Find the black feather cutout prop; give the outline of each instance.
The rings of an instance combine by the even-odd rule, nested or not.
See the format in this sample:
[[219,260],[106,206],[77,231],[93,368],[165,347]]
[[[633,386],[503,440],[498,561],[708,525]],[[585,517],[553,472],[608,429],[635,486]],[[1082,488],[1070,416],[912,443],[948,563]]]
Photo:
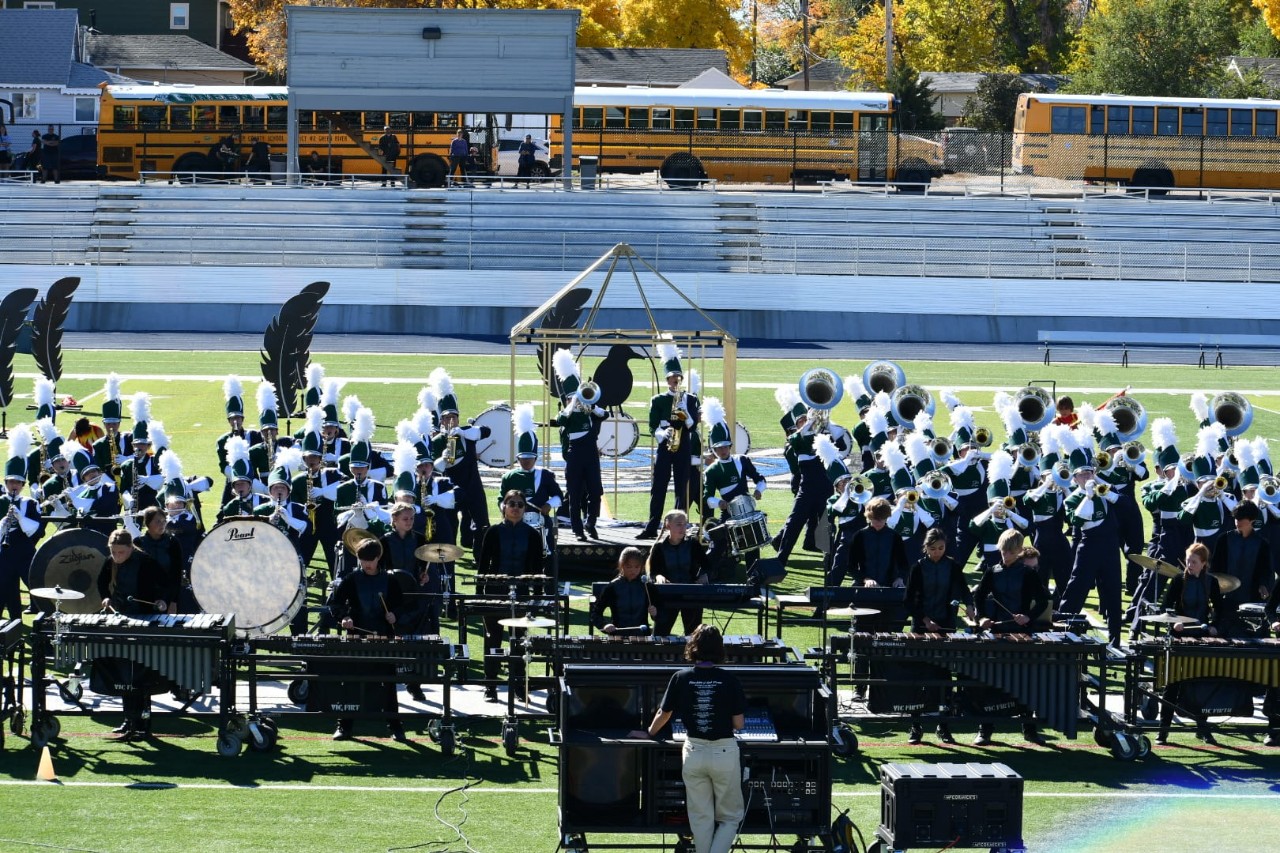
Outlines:
[[[575,288],[564,295],[543,318],[539,328],[546,329],[571,329],[576,327],[581,317],[585,305],[592,295],[591,288]],[[539,349],[538,355],[539,367],[553,399],[560,397],[559,382],[553,367],[554,354],[556,350],[569,348],[569,344],[542,344]]]
[[13,360],[16,351],[19,334],[32,305],[39,295],[36,288],[19,288],[6,295],[0,303],[0,408],[6,407],[12,402],[14,390]]
[[62,373],[62,363],[61,344],[64,324],[69,313],[73,295],[80,282],[80,277],[63,277],[53,283],[37,307],[34,314],[31,342],[32,354],[39,369],[45,377],[56,384]]
[[286,416],[292,416],[297,405],[298,391],[305,386],[305,376],[310,357],[309,351],[321,307],[330,286],[329,282],[319,281],[308,285],[299,293],[287,301],[265,330],[261,358],[261,372],[264,379],[275,384],[282,413]]

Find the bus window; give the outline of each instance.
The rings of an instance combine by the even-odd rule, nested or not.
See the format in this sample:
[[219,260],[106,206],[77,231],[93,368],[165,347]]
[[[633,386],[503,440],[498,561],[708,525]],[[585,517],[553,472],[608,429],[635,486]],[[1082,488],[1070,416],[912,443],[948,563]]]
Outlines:
[[409,113],[403,112],[395,112],[389,114],[388,123],[394,130],[406,130],[410,127]]
[[240,107],[233,105],[220,105],[216,107],[217,111],[217,120],[219,129],[234,129],[239,126],[240,118]]
[[744,110],[743,115],[743,130],[757,132],[762,130],[764,119],[762,111],[758,110]]
[[1230,136],[1253,136],[1253,111],[1249,109],[1232,109],[1230,112]]
[[814,111],[810,113],[810,127],[811,131],[816,132],[828,133],[831,129],[831,113],[827,111]]
[[670,108],[662,107],[656,107],[651,110],[651,116],[652,128],[656,130],[670,130],[672,126],[672,112]]
[[786,130],[786,116],[784,111],[778,110],[769,110],[765,112],[765,128],[768,130]]
[[647,108],[632,107],[628,109],[627,116],[627,128],[635,130],[646,130],[649,126],[649,112]]
[[626,127],[626,122],[625,109],[620,107],[605,107],[605,127],[609,129],[621,129]]
[[1262,137],[1275,137],[1277,134],[1277,110],[1258,110],[1256,116],[1256,135]]
[[299,130],[304,131],[312,131],[316,125],[314,112],[309,110],[300,110],[297,115],[297,119]]
[[694,110],[690,109],[675,109],[675,128],[679,130],[685,130],[694,128]]
[[128,129],[133,127],[136,121],[136,114],[135,107],[131,106],[124,106],[116,105],[113,111],[113,123],[116,129]]
[[852,112],[835,112],[833,115],[833,131],[847,133],[852,132],[854,125]]
[[282,132],[287,130],[287,106],[271,106],[267,108],[267,129]]
[[1106,133],[1105,116],[1105,107],[1099,105],[1095,105],[1090,108],[1090,123],[1089,132],[1093,135],[1102,135]]
[[211,129],[215,127],[216,119],[216,108],[212,105],[197,105],[195,108],[195,127],[198,129]]
[[1153,135],[1155,132],[1154,119],[1154,108],[1149,106],[1134,106],[1132,116],[1132,130],[1135,135]]
[[[412,126],[415,130],[429,130],[434,129],[435,123],[435,114],[430,112],[415,112],[411,114]],[[578,119],[578,124],[581,124],[580,119]]]
[[1184,108],[1182,112],[1182,135],[1199,136],[1203,135],[1204,127],[1204,117],[1202,108]]
[[166,107],[157,105],[158,106],[143,106],[139,108],[138,113],[140,127],[148,129],[156,129],[164,126],[167,111]]
[[1051,111],[1051,133],[1083,134],[1085,130],[1085,107],[1067,106],[1052,106]]
[[246,106],[243,110],[243,124],[246,129],[260,130],[265,128],[265,115],[264,108],[259,106]]
[[1157,111],[1157,133],[1160,135],[1178,135],[1178,109],[1175,107],[1160,107]]
[[794,131],[803,131],[808,129],[808,111],[804,110],[787,110],[787,119],[788,129]]
[[741,112],[737,110],[721,109],[719,118],[720,124],[720,128],[724,130],[739,130],[741,127]]
[[444,128],[453,129],[459,127],[459,115],[456,113],[437,113],[435,116],[436,128]]
[[1228,135],[1228,110],[1221,108],[1211,108],[1206,110],[1206,135],[1211,136],[1224,136]]
[[1126,135],[1130,132],[1129,127],[1129,106],[1112,106],[1107,109],[1108,128],[1107,132],[1112,135]]
[[368,111],[363,114],[363,125],[364,129],[372,131],[381,131],[386,124],[386,113],[378,111]]
[[700,107],[696,109],[697,117],[697,128],[701,130],[715,130],[717,126],[716,121],[716,112],[715,108],[705,107]]
[[171,129],[190,129],[192,125],[192,107],[184,105],[182,106],[173,106],[169,107],[170,125]]

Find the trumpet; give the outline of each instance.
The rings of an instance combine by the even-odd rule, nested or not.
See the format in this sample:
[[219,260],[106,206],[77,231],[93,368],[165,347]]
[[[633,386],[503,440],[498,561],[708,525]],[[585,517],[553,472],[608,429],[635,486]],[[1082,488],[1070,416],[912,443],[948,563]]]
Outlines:
[[973,436],[974,443],[981,448],[985,448],[990,446],[992,442],[992,432],[986,427],[980,426],[975,429]]
[[1094,491],[1094,496],[1105,497],[1111,490],[1110,484],[1104,481],[1099,481],[1095,480]]
[[1146,454],[1146,448],[1140,441],[1132,440],[1125,443],[1122,447],[1120,457],[1120,462],[1129,467],[1133,467],[1140,463]]
[[858,476],[853,478],[848,488],[851,494],[856,495],[868,494],[872,493],[874,489],[874,485],[870,478],[865,476]]
[[1265,502],[1269,504],[1275,504],[1280,502],[1280,478],[1272,475],[1261,476],[1257,491],[1258,496]]
[[1013,509],[1016,505],[1016,500],[1011,496],[1004,496],[1001,502],[1002,507],[1007,510]]
[[1213,488],[1210,493],[1216,495],[1221,493],[1227,489],[1229,484],[1229,479],[1225,476],[1220,474],[1215,479],[1213,483]]

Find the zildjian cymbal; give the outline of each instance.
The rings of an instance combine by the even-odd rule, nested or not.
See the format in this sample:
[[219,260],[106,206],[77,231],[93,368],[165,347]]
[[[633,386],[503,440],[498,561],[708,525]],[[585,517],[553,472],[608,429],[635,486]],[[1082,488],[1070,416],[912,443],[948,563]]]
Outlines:
[[415,558],[427,563],[436,564],[456,561],[464,554],[463,549],[455,545],[447,543],[430,543],[419,547],[414,551]]
[[826,612],[829,617],[836,617],[857,618],[881,614],[881,610],[862,607],[846,607],[844,608],[831,609]]
[[1166,614],[1162,613],[1158,614],[1138,616],[1138,620],[1145,623],[1173,625],[1178,624],[1190,624],[1198,622],[1196,619],[1189,617],[1172,614]]
[[1146,570],[1155,571],[1162,576],[1170,578],[1176,577],[1183,572],[1177,565],[1142,554],[1131,554],[1126,557],[1135,564]]
[[66,589],[60,586],[53,587],[42,587],[29,590],[32,596],[51,600],[58,600],[62,601],[77,600],[85,598],[85,593],[71,589]]

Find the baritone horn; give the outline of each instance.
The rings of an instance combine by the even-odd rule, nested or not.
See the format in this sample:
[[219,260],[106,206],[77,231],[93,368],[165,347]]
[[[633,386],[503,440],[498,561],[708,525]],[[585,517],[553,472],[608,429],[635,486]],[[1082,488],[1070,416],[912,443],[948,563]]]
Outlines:
[[1119,438],[1124,442],[1135,440],[1146,430],[1148,415],[1142,404],[1134,397],[1124,394],[1110,399],[1104,404],[1103,409],[1110,412],[1115,421]]
[[844,393],[844,386],[841,377],[834,371],[824,367],[817,367],[804,372],[799,381],[799,396],[804,404],[809,410],[808,414],[810,431],[815,432],[824,430],[829,422],[829,412],[842,400]]
[[985,448],[990,446],[992,442],[992,432],[986,427],[979,426],[975,430],[973,436],[973,440],[976,445],[981,448]]
[[1126,442],[1122,447],[1121,452],[1121,462],[1130,467],[1137,466],[1146,455],[1146,448],[1142,443],[1136,440]]
[[874,485],[870,478],[866,476],[858,476],[853,478],[849,487],[850,492],[855,495],[869,494],[873,492]]
[[1056,411],[1052,396],[1043,387],[1028,385],[1016,392],[1013,399],[1027,430],[1038,431],[1049,425],[1055,416]]
[[865,368],[862,377],[864,386],[872,396],[882,392],[891,395],[898,388],[906,384],[906,378],[903,369],[891,361],[883,360],[873,362]]
[[1222,392],[1214,396],[1210,403],[1210,421],[1214,423],[1221,423],[1226,430],[1226,436],[1233,437],[1239,435],[1247,431],[1251,425],[1253,417],[1252,406],[1244,396],[1236,392]]
[[588,411],[595,407],[601,397],[602,393],[599,385],[593,381],[587,381],[581,385],[578,391],[575,395],[575,401],[583,411]]
[[905,384],[897,387],[890,395],[891,409],[898,423],[905,425],[911,424],[919,413],[923,411],[932,417],[936,408],[936,404],[928,391],[921,386],[913,384]]
[[1275,504],[1280,503],[1280,478],[1272,475],[1266,475],[1261,478],[1257,489],[1257,493],[1261,500],[1269,504]]
[[951,478],[946,473],[939,471],[934,471],[926,475],[920,483],[920,487],[925,496],[935,500],[940,500],[946,497],[952,490]]

